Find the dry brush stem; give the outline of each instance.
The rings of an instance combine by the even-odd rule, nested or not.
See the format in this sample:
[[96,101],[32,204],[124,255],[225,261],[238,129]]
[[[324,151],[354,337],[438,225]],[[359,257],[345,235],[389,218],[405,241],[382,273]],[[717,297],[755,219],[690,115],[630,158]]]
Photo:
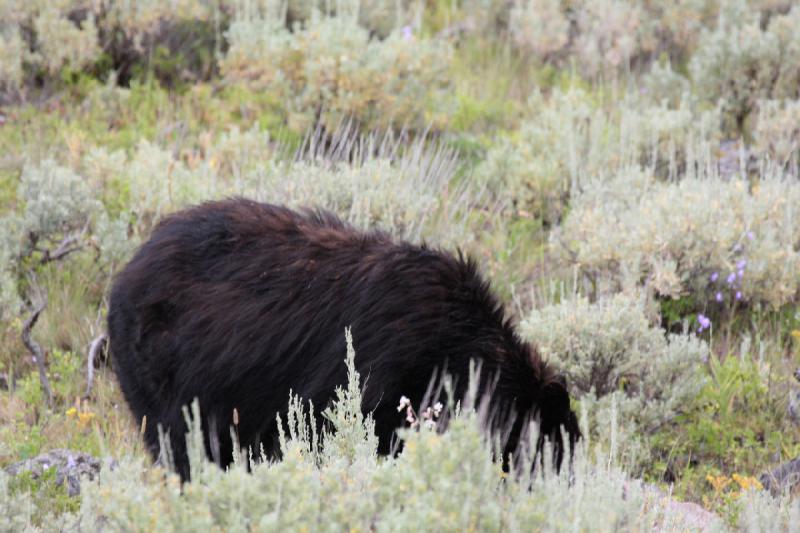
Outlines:
[[93,385],[94,369],[94,363],[99,353],[103,353],[107,348],[107,334],[103,333],[93,339],[90,344],[89,347],[87,359],[87,387],[83,398],[89,398],[91,395]]
[[25,321],[22,331],[22,341],[34,358],[38,368],[40,381],[46,395],[48,408],[52,406],[53,398],[52,390],[46,373],[44,355],[43,351],[37,342],[31,338],[31,331],[37,322],[40,315],[47,306],[47,297],[43,296],[42,301],[29,318]]
[[759,479],[765,489],[769,490],[773,495],[778,495],[782,494],[786,491],[792,491],[800,482],[800,456],[780,465],[774,469],[761,475]]

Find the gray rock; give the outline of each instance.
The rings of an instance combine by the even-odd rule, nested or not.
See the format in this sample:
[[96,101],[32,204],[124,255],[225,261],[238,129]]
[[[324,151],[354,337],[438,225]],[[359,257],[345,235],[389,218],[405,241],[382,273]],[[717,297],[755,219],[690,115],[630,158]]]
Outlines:
[[[86,453],[63,449],[54,449],[33,458],[16,463],[5,468],[6,473],[15,476],[24,472],[31,472],[33,479],[39,479],[48,469],[56,468],[56,481],[58,485],[65,484],[70,497],[80,494],[80,482],[82,476],[86,476],[90,479],[94,479],[103,466],[100,460]],[[112,469],[116,468],[116,461],[110,460],[105,466]]]

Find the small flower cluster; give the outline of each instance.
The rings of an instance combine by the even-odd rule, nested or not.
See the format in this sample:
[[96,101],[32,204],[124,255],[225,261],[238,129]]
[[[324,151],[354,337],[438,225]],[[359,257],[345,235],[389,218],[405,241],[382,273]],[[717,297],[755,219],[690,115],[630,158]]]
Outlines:
[[88,411],[84,410],[80,410],[75,407],[71,407],[65,413],[68,419],[75,419],[80,429],[86,429],[89,425],[96,417],[95,413]]
[[[741,283],[745,275],[745,270],[747,266],[747,260],[743,258],[736,262],[735,269],[729,273],[725,279],[726,286],[733,292],[735,301],[740,301],[744,297],[741,288]],[[715,301],[721,303],[725,300],[723,293],[718,289],[715,293]],[[716,283],[719,278],[719,272],[715,271],[710,275],[709,280],[712,284]],[[751,241],[754,237],[752,232],[747,232],[747,236]]]
[[[432,407],[427,407],[422,413],[421,417],[423,426],[428,429],[434,429],[443,409],[443,404],[438,402]],[[406,414],[406,422],[408,422],[411,428],[419,428],[421,422],[419,418],[411,405],[410,399],[405,396],[401,396],[397,411],[402,412],[405,408]]]
[[697,332],[700,333],[705,330],[711,327],[711,319],[703,314],[697,314],[697,320],[700,326],[697,328]]
[[[710,274],[709,279],[714,295],[714,301],[719,304],[724,303],[726,298],[723,292],[726,288],[733,294],[732,299],[736,302],[743,300],[743,294],[741,284],[745,274],[745,270],[747,266],[747,260],[743,257],[736,262],[735,267],[725,278],[725,287],[714,287],[720,279],[720,271],[715,271]],[[711,327],[712,323],[709,317],[701,313],[697,317],[698,326],[697,331],[699,333]],[[749,231],[745,234],[749,240],[754,240],[754,235],[752,231]],[[737,244],[733,251],[737,252],[741,251],[741,245]]]
[[[729,477],[726,475],[716,475],[707,474],[706,479],[712,487],[717,498],[727,497],[732,499],[736,499],[745,493],[751,490],[762,490],[763,486],[759,480],[752,476],[744,476],[734,473]],[[738,490],[730,490],[738,487]]]

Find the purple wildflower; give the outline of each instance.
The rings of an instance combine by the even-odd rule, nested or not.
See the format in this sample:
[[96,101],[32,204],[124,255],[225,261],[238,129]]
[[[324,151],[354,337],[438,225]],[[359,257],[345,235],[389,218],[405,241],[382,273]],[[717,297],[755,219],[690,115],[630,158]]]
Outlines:
[[737,300],[741,300],[742,298],[742,293],[741,291],[737,291],[735,295],[735,299]]
[[753,231],[748,231],[746,234],[748,239],[751,240],[753,240],[755,236]]
[[741,271],[742,270],[744,270],[747,264],[747,263],[746,259],[742,259],[737,262],[736,268]]
[[732,272],[727,276],[726,281],[728,285],[732,285],[735,282],[736,278],[736,274]]
[[712,283],[717,281],[719,274],[718,272],[713,272],[710,277],[710,280]]
[[723,296],[721,292],[717,292],[715,296],[716,301],[718,302],[722,302],[723,300]]
[[413,37],[413,29],[412,27],[407,25],[402,28],[402,34],[403,38],[407,41],[412,39]]
[[697,319],[700,325],[697,329],[698,333],[704,331],[702,330],[708,329],[711,325],[711,321],[709,318],[702,314],[698,314]]
[[740,279],[743,278],[744,274],[744,269],[740,269],[739,271],[738,269],[737,275]]

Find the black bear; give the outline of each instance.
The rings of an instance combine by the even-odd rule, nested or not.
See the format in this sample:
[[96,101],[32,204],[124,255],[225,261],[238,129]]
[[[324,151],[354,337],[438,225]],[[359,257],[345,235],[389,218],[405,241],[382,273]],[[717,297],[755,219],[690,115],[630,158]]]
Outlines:
[[324,408],[346,380],[344,331],[350,325],[354,336],[356,368],[366,380],[362,409],[373,414],[381,454],[392,452],[395,429],[404,423],[397,406],[403,395],[419,406],[435,373],[445,371],[455,379],[454,396],[466,393],[471,358],[481,365],[481,387],[490,390],[492,409],[509,413],[505,454],[515,451],[524,422],[537,416],[542,434],[552,438],[558,465],[563,458],[562,425],[572,446],[580,434],[564,382],[530,345],[519,339],[473,261],[420,245],[398,242],[380,231],[360,232],[325,211],[302,211],[241,199],[206,203],[165,217],[115,280],[111,293],[108,326],[113,365],[125,397],[138,420],[146,416],[145,441],[152,454],[159,454],[158,425],[169,431],[175,465],[184,480],[189,476],[182,408],[198,398],[208,456],[225,466],[233,457],[230,429],[236,409],[238,437],[242,446],[263,447],[269,456],[278,453],[276,414],[287,410],[290,391]]

